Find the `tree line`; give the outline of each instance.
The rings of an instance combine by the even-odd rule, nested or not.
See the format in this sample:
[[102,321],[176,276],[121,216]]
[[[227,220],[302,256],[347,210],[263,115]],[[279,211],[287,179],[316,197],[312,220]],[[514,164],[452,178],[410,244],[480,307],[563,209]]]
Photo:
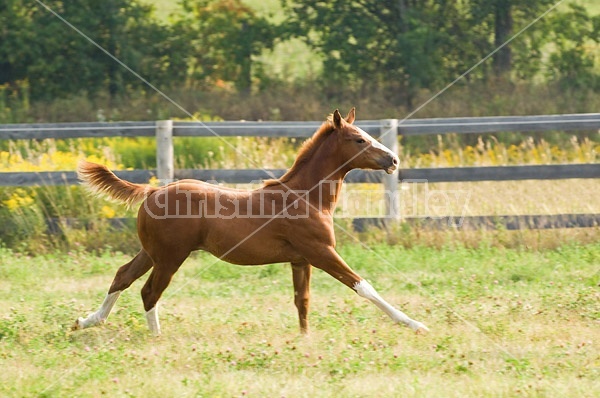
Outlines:
[[[391,97],[409,104],[419,91],[439,89],[469,69],[473,64],[500,47],[493,57],[465,77],[466,81],[502,80],[508,83],[542,81],[573,87],[600,89],[600,15],[591,16],[586,8],[575,3],[549,13],[510,42],[514,35],[553,5],[553,0],[467,0],[456,2],[444,0],[361,0],[357,1],[281,0],[282,17],[275,18],[260,14],[240,0],[180,0],[177,11],[166,21],[158,18],[153,7],[136,0],[49,0],[44,3],[88,37],[157,87],[163,89],[179,87],[207,90],[226,84],[242,94],[269,89],[275,82],[258,58],[262,53],[293,38],[300,39],[322,60],[323,66],[319,80],[326,93],[339,87],[356,92],[376,90],[394,93]],[[93,96],[102,91],[113,97],[149,90],[140,80],[33,0],[4,0],[0,5],[0,85],[14,89],[27,89],[32,100],[44,100],[84,93]]]

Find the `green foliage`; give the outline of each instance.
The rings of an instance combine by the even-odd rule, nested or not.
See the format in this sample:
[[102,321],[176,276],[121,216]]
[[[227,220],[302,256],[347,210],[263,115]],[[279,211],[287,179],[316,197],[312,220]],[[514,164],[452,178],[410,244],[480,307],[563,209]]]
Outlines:
[[135,138],[130,138],[120,139],[118,141],[113,141],[112,149],[115,155],[120,161],[124,168],[139,169],[151,169],[156,168],[156,140],[152,138],[140,137]]
[[[287,23],[289,32],[304,39],[324,56],[323,77],[330,90],[335,90],[336,86],[358,89],[362,86],[373,88],[387,87],[390,94],[395,90],[407,90],[411,97],[418,88],[439,86],[450,74],[456,73],[456,62],[445,47],[447,34],[445,30],[450,28],[450,14],[457,10],[445,2],[432,1],[415,3],[407,7],[406,2],[388,1],[345,2],[340,0],[326,2],[316,1],[284,1],[290,13]],[[450,61],[444,63],[444,56]]]
[[548,64],[548,75],[551,80],[559,81],[563,87],[589,88],[600,89],[600,75],[594,67],[600,64],[600,51],[598,51],[600,44],[600,15],[591,18],[584,7],[574,4],[569,4],[569,10],[555,15],[548,21],[548,41],[557,48],[550,53]]
[[[543,63],[570,82],[575,75],[586,72],[586,77],[579,77],[583,82],[599,74],[594,68],[593,54],[599,43],[593,27],[597,25],[583,7],[571,6],[571,11],[551,14],[544,21],[533,25],[521,36],[510,43],[506,44],[514,34],[544,12],[553,2],[548,0],[516,1],[511,0],[452,2],[432,0],[420,2],[396,1],[368,1],[356,2],[334,1],[303,1],[283,0],[290,15],[286,21],[288,33],[303,38],[324,57],[324,80],[334,86],[356,87],[384,90],[390,99],[406,98],[410,105],[421,88],[436,89],[450,82],[497,48],[504,46],[493,56],[493,61],[482,64],[467,76],[467,81],[488,80],[494,74],[508,81],[517,77],[531,79],[541,72]],[[558,46],[547,62],[543,56],[544,46],[551,42]],[[568,45],[562,44],[564,35],[568,35]],[[582,49],[585,42],[589,50]]]
[[[114,96],[127,93],[132,87],[138,89],[143,86],[138,79],[44,8],[37,3],[11,0],[7,6],[0,9],[0,19],[7,21],[12,28],[0,31],[0,59],[4,60],[0,65],[0,84],[7,82],[18,85],[25,81],[29,82],[31,94],[34,99],[49,98],[82,92],[86,92],[93,96],[102,89]],[[131,0],[112,0],[100,2],[86,0],[74,1],[46,1],[47,6],[123,63],[160,87],[185,79],[186,66],[180,34],[176,27],[160,24],[153,16],[152,8]]]
[[[156,16],[153,8],[140,0],[74,1],[53,0],[47,4],[70,23],[155,86],[171,94],[180,93],[182,89],[245,94],[307,86],[328,103],[382,97],[392,106],[413,104],[452,81],[551,6],[551,0],[516,1],[512,0],[450,2],[439,0],[415,2],[390,0],[353,2],[281,0],[282,7],[238,0],[182,0],[179,4],[161,5],[161,18]],[[143,99],[154,118],[164,117],[174,112],[155,109],[153,92],[136,77],[37,3],[20,0],[6,0],[0,9],[0,68],[0,121],[24,121],[30,100],[72,98],[68,104],[60,103],[53,112],[76,118],[78,114],[69,115],[69,105],[86,97],[99,104],[108,97],[109,107],[102,106],[109,120],[129,118],[130,102]],[[533,25],[486,62],[469,73],[463,84],[476,82],[489,85],[495,75],[508,83],[551,81],[563,87],[596,89],[598,84],[599,15],[591,16],[592,5],[576,6],[555,10]],[[323,68],[314,68],[292,81],[284,69],[275,73],[275,69],[288,68],[291,62],[310,65],[322,60]],[[303,47],[296,46],[301,39],[317,54],[289,54]],[[260,114],[260,118],[281,117],[276,108]],[[273,60],[275,47],[286,62]],[[33,119],[43,118],[47,112],[37,109]],[[92,103],[94,114],[101,107]]]
[[254,11],[239,0],[183,0],[181,4],[183,13],[177,24],[189,28],[193,49],[191,78],[196,82],[202,82],[222,85],[226,82],[234,82],[235,87],[239,92],[248,93],[252,85],[253,67],[255,75],[260,69],[252,59],[258,55],[265,49],[272,48],[275,37],[275,29],[265,18],[257,16]]
[[39,188],[8,188],[1,191],[0,198],[0,246],[26,253],[42,253],[73,250],[78,248],[92,252],[100,252],[109,248],[129,253],[137,251],[139,246],[135,225],[131,220],[116,224],[111,222],[114,217],[133,218],[135,212],[126,210],[123,206],[112,204],[102,199],[93,197],[82,187],[47,186]]
[[21,0],[5,0],[0,5],[0,26],[4,26],[0,33],[0,85],[9,82],[13,83],[24,79],[28,77],[27,69],[24,66],[33,61],[33,55],[31,50],[31,46],[34,41],[35,35],[31,20],[32,6],[27,1]]

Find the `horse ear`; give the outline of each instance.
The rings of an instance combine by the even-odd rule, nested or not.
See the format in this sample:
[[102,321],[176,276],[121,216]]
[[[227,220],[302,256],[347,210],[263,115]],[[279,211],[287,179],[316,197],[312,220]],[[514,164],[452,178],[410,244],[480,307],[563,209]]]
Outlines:
[[351,124],[354,122],[355,118],[355,107],[352,107],[345,119],[347,123]]
[[335,128],[338,129],[342,126],[342,117],[338,109],[336,109],[333,114],[333,123]]

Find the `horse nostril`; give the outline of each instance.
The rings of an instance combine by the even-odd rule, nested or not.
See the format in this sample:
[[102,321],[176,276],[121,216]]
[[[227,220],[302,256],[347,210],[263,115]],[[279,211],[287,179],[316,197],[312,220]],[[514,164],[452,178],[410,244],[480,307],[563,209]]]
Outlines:
[[398,164],[398,158],[394,157],[392,159],[392,164],[395,166],[399,165]]

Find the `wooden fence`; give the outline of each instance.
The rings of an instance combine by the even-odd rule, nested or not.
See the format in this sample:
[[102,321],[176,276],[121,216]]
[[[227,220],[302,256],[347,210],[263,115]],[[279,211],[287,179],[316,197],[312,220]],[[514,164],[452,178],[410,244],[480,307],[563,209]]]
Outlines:
[[[288,137],[303,138],[310,137],[322,122],[190,122],[166,120],[153,122],[109,122],[0,125],[0,139],[9,140],[54,138],[59,139],[74,138],[127,137],[155,137],[157,146],[157,170],[119,171],[117,175],[133,182],[146,183],[153,175],[162,180],[190,178],[228,183],[246,183],[267,178],[275,178],[283,174],[285,170],[261,169],[226,170],[178,170],[174,169],[173,137],[230,137],[239,136],[262,137]],[[357,122],[357,125],[375,137],[381,137],[381,142],[393,150],[397,151],[398,136],[457,133],[462,134],[507,132],[600,130],[600,113],[586,114],[498,117],[418,119],[403,120],[391,119]],[[485,167],[434,168],[406,169],[391,175],[379,172],[354,171],[346,178],[349,183],[372,182],[382,182],[386,190],[386,218],[396,219],[400,216],[399,209],[398,181],[423,182],[492,181],[587,178],[600,178],[600,163],[585,164],[513,166]],[[65,172],[0,173],[0,186],[63,185],[77,184],[76,174],[70,170]],[[600,214],[586,215],[584,226],[600,225]],[[565,215],[558,215],[556,219],[541,224],[560,227]],[[570,220],[564,227],[574,226],[571,218],[565,217]],[[517,225],[532,225],[527,220]],[[542,216],[544,221],[550,216]]]

